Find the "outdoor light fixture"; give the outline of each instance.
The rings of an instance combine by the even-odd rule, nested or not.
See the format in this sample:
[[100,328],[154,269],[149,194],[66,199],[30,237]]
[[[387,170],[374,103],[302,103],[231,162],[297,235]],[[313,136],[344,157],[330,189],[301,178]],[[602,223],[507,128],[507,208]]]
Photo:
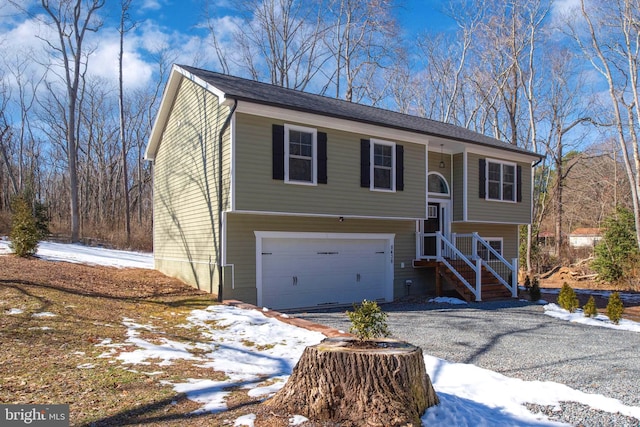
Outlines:
[[444,169],[445,167],[445,163],[443,159],[443,144],[441,144],[441,155],[440,157],[439,168]]

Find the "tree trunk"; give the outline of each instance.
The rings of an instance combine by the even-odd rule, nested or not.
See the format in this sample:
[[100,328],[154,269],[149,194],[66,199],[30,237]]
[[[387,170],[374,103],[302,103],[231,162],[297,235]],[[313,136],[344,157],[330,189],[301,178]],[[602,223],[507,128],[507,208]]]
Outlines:
[[421,426],[420,417],[427,408],[438,404],[439,402],[425,368],[422,350],[410,344],[393,340],[381,340],[370,342],[368,346],[358,346],[359,342],[352,338],[326,338],[319,344],[306,348],[287,383],[276,395],[264,404],[274,409],[291,414],[300,414],[314,421],[329,421],[338,423],[342,426]]

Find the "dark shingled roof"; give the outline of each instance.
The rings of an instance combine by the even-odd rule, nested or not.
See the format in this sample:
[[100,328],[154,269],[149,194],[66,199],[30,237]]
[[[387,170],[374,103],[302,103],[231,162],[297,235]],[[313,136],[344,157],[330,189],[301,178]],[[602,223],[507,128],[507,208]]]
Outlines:
[[183,65],[177,66],[210,84],[224,93],[227,98],[296,110],[331,117],[344,119],[402,130],[507,150],[520,153],[542,157],[535,153],[520,148],[491,137],[454,125],[374,107],[363,105],[342,100],[281,87],[265,83],[209,71]]

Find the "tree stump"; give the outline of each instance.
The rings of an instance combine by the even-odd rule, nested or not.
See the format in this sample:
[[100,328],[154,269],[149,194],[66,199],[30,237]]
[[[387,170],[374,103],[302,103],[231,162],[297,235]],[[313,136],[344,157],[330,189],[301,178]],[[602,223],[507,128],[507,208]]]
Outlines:
[[420,418],[426,409],[440,403],[426,371],[421,348],[395,340],[379,340],[362,343],[352,338],[339,337],[326,339],[317,345],[306,348],[284,387],[264,404],[278,411],[302,415],[314,421],[328,421],[338,423],[342,426],[421,426]]

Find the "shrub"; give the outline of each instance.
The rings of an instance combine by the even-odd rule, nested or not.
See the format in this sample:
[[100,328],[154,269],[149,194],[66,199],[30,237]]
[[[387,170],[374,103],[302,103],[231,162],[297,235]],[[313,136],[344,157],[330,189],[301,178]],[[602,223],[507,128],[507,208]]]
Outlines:
[[12,212],[12,220],[11,231],[9,237],[11,241],[10,247],[17,256],[24,257],[34,255],[37,249],[40,234],[39,234],[35,218],[29,204],[23,197],[18,196],[14,198],[11,204]]
[[592,296],[591,295],[587,302],[584,306],[583,309],[583,313],[585,317],[596,317],[598,313],[597,310],[594,297]]
[[535,302],[540,300],[541,296],[541,290],[540,292],[539,282],[537,277],[534,277],[530,288],[529,291],[530,300]]
[[524,287],[528,292],[531,287],[531,279],[529,275],[528,274],[525,278],[524,283]]
[[375,301],[363,300],[359,307],[354,305],[354,311],[345,311],[352,324],[350,332],[355,334],[360,341],[365,341],[375,339],[381,337],[386,337],[390,335],[386,322],[387,315],[382,310]]
[[624,311],[624,307],[618,292],[613,292],[609,297],[607,305],[606,310],[607,315],[612,322],[617,325],[621,319]]
[[567,310],[572,314],[579,306],[579,301],[576,295],[574,290],[565,282],[563,285],[558,297],[558,304],[563,308]]
[[618,207],[613,215],[605,219],[603,226],[605,230],[602,239],[596,246],[594,250],[594,260],[591,265],[598,274],[599,279],[606,282],[616,282],[626,277],[629,271],[633,268],[633,264],[637,263],[639,254],[636,239],[634,214],[629,210],[624,208]]

